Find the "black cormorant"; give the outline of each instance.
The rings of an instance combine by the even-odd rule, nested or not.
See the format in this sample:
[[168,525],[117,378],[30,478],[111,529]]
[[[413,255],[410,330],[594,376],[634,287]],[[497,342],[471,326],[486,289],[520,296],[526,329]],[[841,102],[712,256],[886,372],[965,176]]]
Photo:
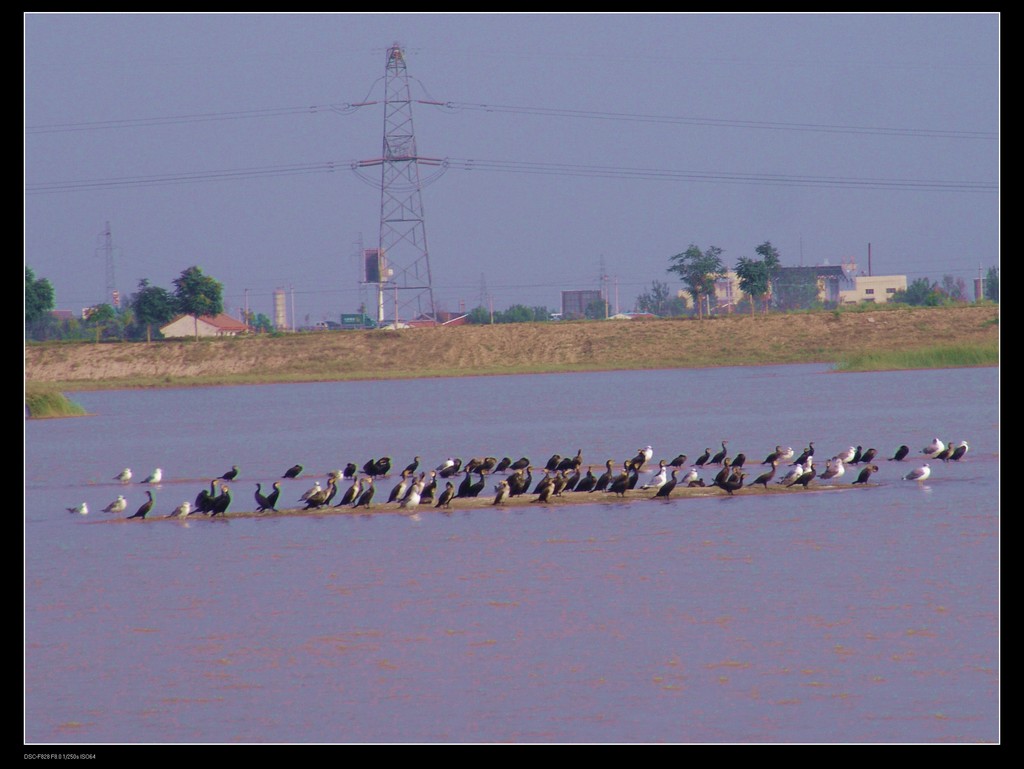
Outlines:
[[437,508],[449,508],[451,501],[455,496],[455,491],[454,486],[449,480],[446,484],[444,489],[441,493],[435,506]]
[[141,505],[135,513],[129,517],[129,519],[140,518],[144,519],[154,506],[154,498],[152,492],[147,490],[146,492],[148,499],[145,503]]
[[910,449],[908,445],[901,445],[897,450],[894,455],[894,456],[889,459],[889,461],[903,461],[909,453]]
[[727,457],[727,449],[726,447],[727,441],[723,440],[721,444],[722,446],[722,450],[714,455],[714,457],[710,460],[709,464],[715,465],[722,464]]

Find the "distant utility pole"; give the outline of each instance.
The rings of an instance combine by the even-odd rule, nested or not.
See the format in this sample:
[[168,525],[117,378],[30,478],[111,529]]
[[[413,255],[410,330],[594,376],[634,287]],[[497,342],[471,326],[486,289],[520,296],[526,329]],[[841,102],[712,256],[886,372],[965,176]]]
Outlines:
[[120,296],[116,287],[114,257],[114,250],[109,220],[106,224],[104,232],[99,235],[100,244],[97,248],[97,254],[105,259],[105,271],[106,283],[104,296],[105,300],[109,300],[114,308],[120,308]]
[[386,283],[390,283],[394,293],[396,323],[401,311],[409,317],[437,320],[427,246],[419,167],[423,165],[443,166],[443,160],[418,156],[413,127],[412,102],[404,52],[397,42],[388,49],[385,76],[385,110],[382,154],[380,158],[358,162],[358,168],[381,165],[381,202],[377,281],[379,316],[383,318],[383,300]]
[[609,277],[606,268],[603,253],[600,258],[600,272],[599,276],[600,294],[602,300],[604,304],[605,312],[605,320],[609,315],[609,306],[610,302],[609,298],[608,285]]

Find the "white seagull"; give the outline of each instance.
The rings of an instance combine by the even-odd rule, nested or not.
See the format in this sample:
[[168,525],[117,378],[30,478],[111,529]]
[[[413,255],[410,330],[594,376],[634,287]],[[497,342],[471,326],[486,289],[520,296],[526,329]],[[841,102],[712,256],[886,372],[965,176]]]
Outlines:
[[699,480],[699,474],[696,467],[691,467],[685,476],[677,481],[677,485],[688,485],[688,484]]
[[162,472],[161,468],[157,468],[145,479],[144,483],[157,484],[161,483],[162,477]]
[[835,459],[837,459],[844,463],[848,463],[855,457],[856,453],[856,447],[850,446],[845,450],[836,455]]
[[904,480],[907,480],[921,482],[925,481],[930,475],[930,468],[927,462],[920,467],[913,470],[904,476]]
[[119,513],[124,511],[127,505],[125,497],[123,495],[119,495],[116,499],[103,509],[103,512],[112,513]]
[[425,485],[425,479],[421,479],[413,483],[409,491],[400,502],[399,505],[402,508],[411,508],[416,509],[420,502],[422,496],[422,492]]
[[660,465],[660,470],[649,483],[645,484],[641,487],[643,489],[658,490],[668,481],[668,468],[664,460],[661,460]]
[[79,505],[75,507],[70,508],[66,508],[68,512],[73,513],[84,515],[88,514],[88,505],[84,502]]
[[841,478],[845,473],[845,465],[843,460],[838,456],[833,458],[826,463],[826,469],[822,474],[818,476],[821,479],[826,480],[834,478]]
[[322,491],[321,485],[319,481],[316,481],[313,487],[309,489],[300,497],[300,501],[306,501],[313,495],[318,493]]
[[132,476],[132,472],[130,468],[126,467],[113,479],[118,480],[123,483],[127,483],[131,480]]
[[795,464],[784,477],[776,481],[777,484],[790,485],[802,476],[805,471],[804,465],[800,464]]
[[934,457],[945,449],[945,444],[937,437],[933,439],[932,443],[921,450],[921,453],[928,455],[930,457]]
[[180,518],[185,518],[191,513],[191,504],[189,501],[185,501],[172,511],[167,517]]

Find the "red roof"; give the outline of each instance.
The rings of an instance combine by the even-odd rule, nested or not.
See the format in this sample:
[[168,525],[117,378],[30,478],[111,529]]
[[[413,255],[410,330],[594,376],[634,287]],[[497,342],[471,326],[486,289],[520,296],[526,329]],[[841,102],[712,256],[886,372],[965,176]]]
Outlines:
[[221,313],[215,316],[200,316],[201,320],[226,331],[246,331],[250,329],[246,324],[224,313]]

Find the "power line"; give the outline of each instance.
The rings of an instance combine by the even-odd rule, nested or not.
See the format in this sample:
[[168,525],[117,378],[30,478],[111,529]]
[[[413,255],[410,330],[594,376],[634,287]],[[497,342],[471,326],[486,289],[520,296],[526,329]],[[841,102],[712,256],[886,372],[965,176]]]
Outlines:
[[[948,192],[997,192],[999,188],[997,183],[959,180],[861,178],[851,177],[719,172],[696,172],[665,169],[478,159],[449,159],[437,162],[446,169],[575,177],[661,181],[883,190],[898,190]],[[132,188],[176,184],[261,178],[318,173],[332,173],[340,169],[359,171],[362,161],[323,161],[319,162],[208,171],[29,184],[25,188],[27,194],[41,194],[117,188]]]
[[146,118],[67,123],[47,124],[26,127],[25,131],[27,135],[102,130],[116,128],[134,128],[189,123],[273,117],[285,115],[314,114],[329,112],[337,114],[348,114],[355,111],[360,107],[369,106],[377,102],[371,102],[317,105],[301,107],[290,107],[272,108],[216,113],[200,113]]
[[689,125],[806,132],[861,134],[897,136],[969,139],[997,139],[999,134],[991,132],[910,128],[759,121],[700,117],[576,110],[555,108],[448,102],[444,106],[451,110],[468,110],[553,117],[652,123],[676,125]]
[[[572,109],[531,106],[425,100],[415,100],[415,103],[438,107],[450,112],[473,111],[560,118],[717,127],[783,131],[942,138],[995,140],[999,137],[997,132],[880,126],[868,126],[752,120]],[[30,135],[40,134],[145,127],[151,126],[328,113],[346,115],[379,102],[365,100],[357,103],[352,102],[207,113],[201,113],[113,120],[47,124],[26,127],[25,132]]]

